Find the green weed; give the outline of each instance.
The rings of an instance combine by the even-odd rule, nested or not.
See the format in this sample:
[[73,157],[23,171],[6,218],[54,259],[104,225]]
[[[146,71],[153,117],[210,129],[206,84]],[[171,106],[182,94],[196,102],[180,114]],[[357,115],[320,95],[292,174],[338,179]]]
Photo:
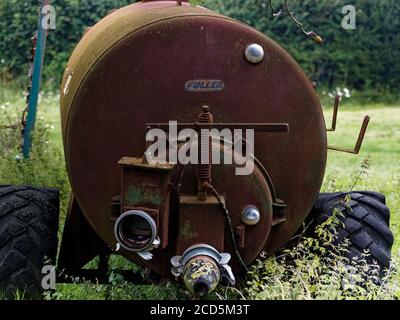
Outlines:
[[[319,237],[306,238],[295,247],[276,257],[258,260],[252,269],[247,283],[237,288],[220,288],[211,299],[379,299],[400,299],[399,284],[400,274],[392,267],[382,282],[376,286],[376,270],[370,270],[363,261],[348,261],[340,254],[342,250],[346,250],[346,244],[338,248],[334,248],[332,255],[325,255],[331,239],[324,238],[329,234],[323,231],[335,226],[335,220],[320,226]],[[371,190],[378,191],[386,195],[388,205],[391,210],[391,227],[396,238],[392,253],[394,264],[399,263],[400,215],[400,132],[398,124],[400,120],[400,110],[399,106],[353,104],[346,102],[344,110],[340,111],[337,132],[329,134],[329,144],[353,148],[364,115],[369,114],[372,118],[360,156],[329,152],[328,165],[322,191],[327,192],[358,190]],[[21,139],[19,123],[24,105],[24,93],[3,88],[0,91],[0,184],[33,185],[60,188],[62,201],[60,231],[62,229],[70,192],[70,188],[66,172],[62,145],[58,102],[59,98],[58,94],[49,92],[41,94],[40,105],[31,158],[26,161],[20,159],[20,149]],[[137,268],[122,257],[112,257],[110,264],[109,285],[91,284],[80,278],[74,284],[58,284],[56,292],[48,292],[44,298],[61,300],[74,299],[185,299],[189,298],[179,285],[167,284],[160,287],[148,286],[135,286],[128,283],[118,274],[117,269]],[[328,107],[325,113],[329,123],[332,109]],[[18,293],[17,298],[23,298],[23,294]],[[96,260],[90,266],[96,266]],[[368,163],[362,159],[368,159]]]

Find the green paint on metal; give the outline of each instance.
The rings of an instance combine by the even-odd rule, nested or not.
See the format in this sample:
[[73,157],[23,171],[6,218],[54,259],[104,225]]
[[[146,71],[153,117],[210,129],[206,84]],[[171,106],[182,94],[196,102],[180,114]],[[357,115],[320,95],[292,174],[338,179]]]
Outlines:
[[126,193],[126,201],[129,206],[132,206],[145,203],[150,203],[159,206],[162,204],[163,200],[162,196],[160,194],[146,190],[140,190],[142,189],[135,187],[137,186],[130,185]]
[[186,220],[182,228],[181,229],[181,234],[182,238],[187,239],[196,238],[198,235],[198,233],[193,230],[191,225],[190,222],[191,221]]
[[163,200],[162,196],[159,194],[149,194],[149,199],[151,199],[151,202],[158,205],[161,205]]
[[133,186],[129,186],[126,195],[126,201],[128,205],[132,206],[136,204],[140,203],[142,198],[140,189],[138,189]]

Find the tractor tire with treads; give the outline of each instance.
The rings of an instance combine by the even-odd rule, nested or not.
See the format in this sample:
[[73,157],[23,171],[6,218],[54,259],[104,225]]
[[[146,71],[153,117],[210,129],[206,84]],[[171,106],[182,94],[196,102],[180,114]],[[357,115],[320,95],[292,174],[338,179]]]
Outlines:
[[[394,240],[393,234],[390,229],[390,213],[389,209],[386,205],[386,200],[384,195],[375,192],[365,191],[346,193],[342,192],[336,193],[324,193],[320,194],[314,206],[311,216],[314,221],[313,224],[315,226],[324,222],[327,218],[333,214],[335,209],[339,209],[344,216],[340,218],[344,223],[344,227],[339,227],[337,238],[333,244],[339,244],[346,238],[350,239],[350,244],[348,248],[347,258],[351,259],[356,258],[362,258],[364,250],[369,250],[369,255],[365,259],[369,265],[376,264],[380,266],[381,273],[385,268],[389,268],[391,259],[391,250]],[[351,197],[351,200],[346,206],[344,200],[349,193]]]
[[40,298],[43,291],[41,286],[42,276],[41,272],[43,267],[49,259],[54,263],[57,254],[59,213],[59,192],[54,189],[47,189],[24,186],[0,186],[0,298],[13,299],[17,291],[24,299]]

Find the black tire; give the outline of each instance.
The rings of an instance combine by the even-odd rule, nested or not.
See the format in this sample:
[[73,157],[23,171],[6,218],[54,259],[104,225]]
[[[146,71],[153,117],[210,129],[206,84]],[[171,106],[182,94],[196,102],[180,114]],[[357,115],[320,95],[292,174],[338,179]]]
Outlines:
[[[394,240],[393,234],[390,229],[390,213],[389,209],[386,205],[386,200],[383,195],[375,192],[365,191],[345,193],[324,193],[320,194],[315,204],[311,215],[314,227],[326,221],[328,217],[332,215],[335,209],[339,209],[344,216],[340,218],[344,224],[340,227],[334,244],[339,244],[346,238],[350,240],[350,243],[346,257],[350,259],[356,258],[361,259],[365,250],[369,250],[369,256],[363,257],[369,265],[379,265],[382,276],[384,268],[390,268],[391,254],[391,250]],[[352,200],[346,205],[344,201],[347,194],[349,194]]]
[[52,189],[45,189],[26,186],[0,186],[0,298],[13,299],[18,290],[24,299],[35,299],[40,298],[43,291],[41,286],[42,276],[42,268],[47,261],[55,262],[58,240],[57,236],[59,215],[59,191]]

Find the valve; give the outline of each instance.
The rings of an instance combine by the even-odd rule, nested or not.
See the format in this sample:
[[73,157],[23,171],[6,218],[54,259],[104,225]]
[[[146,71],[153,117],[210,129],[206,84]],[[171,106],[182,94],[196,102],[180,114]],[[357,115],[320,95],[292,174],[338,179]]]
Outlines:
[[230,284],[235,285],[235,278],[231,268],[228,264],[231,258],[230,253],[219,253],[214,247],[204,244],[199,244],[190,247],[184,252],[182,256],[176,256],[171,259],[172,268],[171,269],[172,274],[176,277],[182,276],[185,285],[189,292],[190,292],[197,297],[204,297],[215,289],[222,278],[226,279]]
[[116,220],[114,231],[115,237],[118,241],[117,248],[117,252],[121,247],[127,250],[135,252],[145,260],[151,260],[154,256],[149,252],[160,245],[160,241],[157,235],[156,223],[152,217],[143,211],[132,210],[124,213]]

